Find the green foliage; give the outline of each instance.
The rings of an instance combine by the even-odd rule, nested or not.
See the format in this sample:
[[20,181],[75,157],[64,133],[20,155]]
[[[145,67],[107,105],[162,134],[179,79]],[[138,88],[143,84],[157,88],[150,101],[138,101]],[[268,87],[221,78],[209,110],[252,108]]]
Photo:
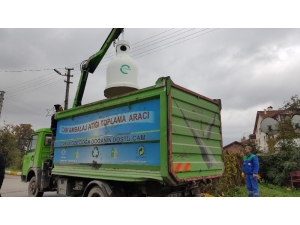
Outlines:
[[280,146],[280,150],[276,153],[268,154],[259,156],[260,164],[260,170],[261,178],[267,182],[277,185],[284,185],[289,177],[289,172],[291,172],[300,169],[300,151],[298,147],[293,143],[285,143]]
[[23,152],[18,149],[17,146],[18,138],[23,137],[29,137],[33,131],[32,126],[29,124],[22,124],[18,125],[8,124],[4,123],[4,125],[0,127],[0,152],[4,155],[6,163],[6,167],[17,168],[15,169],[20,169],[22,168],[22,164]]
[[[259,188],[260,196],[263,197],[300,197],[300,190],[293,188],[292,189],[284,187],[280,187],[275,185],[269,184],[268,185],[261,183],[259,183]],[[248,195],[246,187],[235,187],[225,192],[224,193],[225,197],[245,197]]]
[[229,190],[237,186],[245,185],[245,180],[241,177],[242,171],[243,158],[244,154],[243,151],[231,152],[223,151],[223,152],[222,156],[225,168],[222,177],[218,179],[214,179],[208,184],[203,187],[203,191],[207,193],[212,193],[215,195],[221,194],[221,193]]

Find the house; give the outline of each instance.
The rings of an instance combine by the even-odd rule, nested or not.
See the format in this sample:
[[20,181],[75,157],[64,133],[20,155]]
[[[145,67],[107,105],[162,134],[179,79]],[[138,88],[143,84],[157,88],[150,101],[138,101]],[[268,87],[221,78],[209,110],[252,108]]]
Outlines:
[[257,111],[255,122],[254,126],[253,135],[255,135],[255,140],[257,145],[261,151],[267,153],[269,149],[268,148],[267,141],[270,137],[262,131],[260,126],[263,119],[264,119],[268,117],[272,118],[278,121],[279,122],[281,122],[285,120],[287,116],[289,116],[291,115],[284,110],[281,109],[275,110],[274,111],[272,106],[269,106],[268,108],[263,111]]
[[239,152],[243,150],[243,146],[241,142],[235,141],[223,147],[223,151],[230,152]]
[[255,143],[255,134],[250,134],[249,137],[249,139],[247,139],[244,137],[242,138],[240,142],[236,141],[233,142],[223,147],[223,151],[232,152],[236,152],[243,151],[245,146],[250,142]]

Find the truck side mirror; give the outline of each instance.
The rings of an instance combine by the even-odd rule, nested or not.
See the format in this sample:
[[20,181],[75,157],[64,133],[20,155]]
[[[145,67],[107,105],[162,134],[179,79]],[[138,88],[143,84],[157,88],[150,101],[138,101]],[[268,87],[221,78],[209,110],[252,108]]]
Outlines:
[[24,145],[23,144],[23,138],[19,138],[18,140],[17,147],[19,150],[23,150]]

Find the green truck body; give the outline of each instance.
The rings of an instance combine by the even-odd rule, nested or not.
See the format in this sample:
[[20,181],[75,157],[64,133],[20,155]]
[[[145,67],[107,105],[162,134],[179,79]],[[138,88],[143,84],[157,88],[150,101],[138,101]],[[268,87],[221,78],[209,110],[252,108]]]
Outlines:
[[210,99],[186,89],[173,83],[169,77],[163,77],[158,79],[155,85],[126,94],[73,108],[57,113],[56,117],[58,123],[56,140],[54,144],[54,157],[50,158],[51,129],[41,129],[33,133],[23,164],[22,180],[29,183],[29,195],[40,196],[46,191],[55,191],[59,194],[74,196],[170,196],[175,193],[179,196],[197,195],[201,192],[200,185],[203,181],[220,177],[223,173],[222,150],[221,101]]

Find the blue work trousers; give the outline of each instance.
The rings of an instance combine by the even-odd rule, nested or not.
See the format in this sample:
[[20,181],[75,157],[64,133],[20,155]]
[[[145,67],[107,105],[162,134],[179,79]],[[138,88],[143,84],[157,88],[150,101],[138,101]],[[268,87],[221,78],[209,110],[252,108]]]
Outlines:
[[251,174],[246,174],[246,185],[248,192],[248,197],[259,197],[258,183],[258,179],[257,177],[253,177],[253,175]]

